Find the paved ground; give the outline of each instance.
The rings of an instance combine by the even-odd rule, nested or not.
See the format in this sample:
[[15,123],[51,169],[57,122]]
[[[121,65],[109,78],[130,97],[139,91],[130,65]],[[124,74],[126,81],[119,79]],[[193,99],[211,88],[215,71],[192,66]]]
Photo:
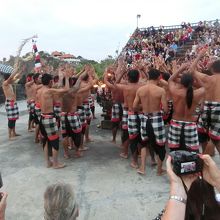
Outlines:
[[[15,141],[9,142],[7,138],[7,129],[6,118],[1,112],[4,111],[0,108],[0,138],[1,142],[0,147],[0,170],[2,173],[4,184],[3,190],[9,192],[6,220],[36,220],[43,219],[43,194],[46,187],[50,184],[57,182],[65,182],[73,184],[80,207],[80,215],[79,220],[141,220],[145,219],[150,220],[154,218],[163,208],[168,196],[169,188],[168,180],[166,176],[160,177],[156,176],[156,168],[147,167],[147,175],[143,177],[137,174],[129,165],[129,160],[122,159],[118,156],[120,151],[119,147],[112,145],[109,141],[111,137],[110,131],[98,129],[96,125],[100,123],[100,117],[92,123],[91,130],[92,136],[95,142],[89,144],[90,150],[86,152],[83,158],[66,160],[67,168],[59,170],[48,169],[44,167],[44,163],[43,152],[41,146],[33,142],[33,134],[26,132],[27,116],[24,111],[18,122],[17,125],[17,132],[23,134]],[[26,105],[23,101],[18,104],[24,110]],[[98,117],[102,111],[98,107]],[[60,151],[60,158],[62,158],[62,151]]]

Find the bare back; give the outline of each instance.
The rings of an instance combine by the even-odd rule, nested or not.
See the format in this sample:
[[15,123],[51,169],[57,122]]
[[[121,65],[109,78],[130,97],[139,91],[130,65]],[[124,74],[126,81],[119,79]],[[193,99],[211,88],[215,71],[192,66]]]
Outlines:
[[62,102],[62,111],[65,112],[69,112],[74,113],[77,109],[77,93],[73,93],[73,92],[71,93],[67,93],[63,95]]
[[202,88],[194,90],[192,105],[189,109],[186,102],[186,93],[187,89],[185,88],[176,88],[175,90],[171,91],[170,91],[173,101],[174,111],[173,115],[173,119],[179,120],[182,121],[193,121],[195,120],[193,116],[196,108],[202,99],[204,95],[204,88]]
[[205,91],[206,89],[205,95],[204,101],[205,99],[205,101],[209,101],[220,102],[220,74],[214,74],[216,75],[208,76],[206,77],[204,83]]
[[139,96],[140,101],[142,105],[142,109],[144,113],[150,113],[159,112],[161,109],[161,104],[163,101],[164,98],[166,100],[165,95],[166,93],[164,89],[154,84],[146,83],[148,84],[144,86],[139,89],[137,93],[137,96]]
[[[91,94],[91,90],[86,90],[88,91],[84,91],[77,94],[77,105],[80,106],[82,105],[83,101],[87,98],[89,98],[87,97]],[[89,84],[87,83],[83,81],[82,80],[80,87],[81,88],[83,88],[87,86]]]
[[124,102],[124,106],[129,108],[128,109],[129,111],[133,111],[133,103],[136,96],[136,93],[138,89],[142,86],[143,86],[143,84],[133,83],[129,83],[126,85],[117,84],[119,85],[117,86],[123,90]]

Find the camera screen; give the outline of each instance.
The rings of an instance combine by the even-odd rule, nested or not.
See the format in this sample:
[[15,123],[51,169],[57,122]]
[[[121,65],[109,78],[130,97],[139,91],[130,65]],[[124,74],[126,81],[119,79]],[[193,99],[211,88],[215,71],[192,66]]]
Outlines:
[[196,164],[193,160],[192,162],[189,162],[181,163],[181,174],[187,173],[190,172],[195,172],[196,170]]

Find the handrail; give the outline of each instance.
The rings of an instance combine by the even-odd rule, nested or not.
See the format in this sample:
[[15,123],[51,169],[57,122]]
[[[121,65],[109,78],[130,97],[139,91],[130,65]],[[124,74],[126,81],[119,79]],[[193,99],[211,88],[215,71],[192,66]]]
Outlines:
[[[161,26],[158,27],[151,26],[146,28],[138,28],[138,30],[145,31],[143,30],[151,29],[152,27],[156,30],[160,29],[161,27],[162,26],[163,28],[163,29],[167,30],[165,29],[175,29],[182,28],[182,25],[180,24],[176,25],[172,25],[166,26],[161,25]],[[190,23],[191,27],[197,27],[198,25],[201,21],[198,22]],[[211,23],[209,22],[213,23],[217,21],[215,20],[219,20],[218,21],[220,20],[219,19],[213,20],[206,21],[204,22]],[[186,22],[187,25],[189,22]]]

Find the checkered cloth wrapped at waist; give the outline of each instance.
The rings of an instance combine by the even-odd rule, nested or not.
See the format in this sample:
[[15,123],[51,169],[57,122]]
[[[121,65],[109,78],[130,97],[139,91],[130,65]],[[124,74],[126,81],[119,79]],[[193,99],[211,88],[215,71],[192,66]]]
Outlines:
[[92,116],[90,108],[89,102],[85,101],[83,103],[84,113],[85,111],[86,120],[90,120]]
[[122,107],[120,103],[114,103],[112,107],[112,113],[111,120],[112,122],[116,122],[121,121],[123,113],[123,111]]
[[139,115],[137,112],[129,111],[128,112],[128,127],[129,139],[133,139],[137,137],[140,131],[140,125],[141,123]]
[[78,106],[77,109],[77,111],[79,115],[80,120],[82,127],[85,127],[87,125],[85,111],[83,106]]
[[[44,129],[46,133],[45,135],[44,132],[42,132],[43,136],[45,136],[51,141],[55,140],[59,138],[58,129],[55,116],[54,113],[44,114],[42,112],[41,117],[41,118],[40,122]],[[42,129],[40,130],[43,131]]]
[[127,130],[128,128],[128,108],[126,107],[123,108],[122,124],[122,129]]
[[94,107],[94,101],[91,95],[88,97],[89,106],[91,107]]
[[212,139],[216,140],[220,140],[220,103],[218,102],[205,101],[203,107],[203,108],[198,121],[198,131],[202,133],[207,133]]
[[[73,132],[74,133],[80,133],[82,130],[82,128],[78,112],[72,113],[61,112],[61,124],[62,134]],[[71,132],[70,130],[71,128]]]
[[19,117],[19,111],[18,107],[17,102],[13,100],[8,100],[8,98],[5,102],[5,107],[8,119],[9,120],[17,120]]
[[172,119],[170,125],[168,135],[168,147],[172,149],[181,147],[181,148],[185,146],[180,146],[181,139],[181,137],[184,142],[186,147],[187,148],[193,151],[198,151],[199,149],[199,144],[197,128],[197,124],[194,122],[190,122],[180,121]]
[[31,100],[27,101],[27,108],[29,112],[30,113],[34,113],[35,111],[35,100]]
[[59,102],[54,102],[53,105],[54,115],[55,113],[56,118],[60,118],[61,110],[61,103]]
[[166,141],[165,130],[164,122],[163,119],[163,115],[161,111],[160,112],[152,113],[142,113],[144,114],[140,115],[141,119],[141,136],[143,141],[145,141],[149,139],[148,133],[147,130],[147,122],[151,123],[151,124],[153,128],[154,134],[156,139],[156,143],[159,145],[164,145]]

